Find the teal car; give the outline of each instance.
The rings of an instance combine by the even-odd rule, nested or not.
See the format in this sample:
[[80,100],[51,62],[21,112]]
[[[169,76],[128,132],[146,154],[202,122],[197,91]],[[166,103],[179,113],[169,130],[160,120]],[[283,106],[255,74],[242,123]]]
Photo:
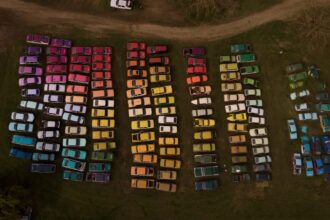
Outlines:
[[85,138],[63,138],[62,143],[63,147],[86,147],[87,141],[87,139]]
[[62,157],[67,157],[75,159],[85,160],[87,156],[87,155],[86,151],[70,149],[68,148],[63,148],[61,153]]
[[79,181],[79,182],[83,181],[84,173],[79,172],[75,171],[65,170],[63,172],[63,179],[66,180],[75,181]]
[[316,104],[316,110],[320,112],[326,112],[330,111],[330,104],[326,104],[318,103],[320,104]]
[[95,152],[92,152],[91,157],[92,160],[110,161],[112,161],[114,156],[114,154],[110,152],[100,152],[102,151],[97,152],[93,151]]
[[55,154],[53,153],[47,154],[49,153],[33,153],[32,158],[33,161],[54,161],[55,159]]
[[62,162],[62,167],[68,169],[79,171],[83,172],[85,170],[86,166],[86,162],[83,162],[67,158],[64,158]]
[[9,131],[14,132],[29,132],[29,133],[33,132],[34,125],[31,123],[15,122],[10,122],[8,127]]
[[88,170],[88,172],[110,172],[111,168],[111,164],[109,163],[89,163]]
[[252,48],[250,44],[234,44],[230,46],[230,49],[231,53],[248,53],[252,52]]
[[305,72],[301,72],[288,75],[288,77],[289,81],[294,82],[295,82],[307,79],[308,75],[307,76],[307,72],[303,71]]
[[259,81],[255,79],[246,77],[245,79],[244,77],[243,84],[244,85],[249,85],[257,88],[259,84]]
[[250,65],[252,66],[248,66],[240,67],[240,71],[241,75],[245,75],[256,74],[260,72],[260,67],[257,65]]
[[17,135],[13,135],[12,138],[12,143],[14,144],[26,146],[33,147],[35,147],[37,139],[32,137]]
[[251,53],[248,54],[238,55],[237,54],[236,59],[237,63],[246,63],[255,62],[256,60],[256,55]]

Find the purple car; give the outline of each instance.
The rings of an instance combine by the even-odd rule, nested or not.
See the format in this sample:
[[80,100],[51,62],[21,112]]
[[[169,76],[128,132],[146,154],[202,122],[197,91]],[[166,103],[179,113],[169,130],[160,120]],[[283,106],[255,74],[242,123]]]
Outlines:
[[58,83],[56,84],[62,83],[62,84],[67,82],[67,76],[65,75],[47,75],[46,78],[46,83]]
[[23,75],[30,75],[41,76],[43,73],[43,69],[40,67],[23,66],[19,66],[18,73],[18,74]]
[[36,97],[40,96],[40,89],[22,89],[21,93],[22,97]]
[[47,47],[46,52],[47,55],[56,55],[63,56],[67,55],[67,49],[65,48],[51,47]]
[[48,45],[50,41],[50,38],[48,36],[42,35],[32,34],[28,34],[26,38],[26,42],[28,43],[39,44],[44,45]]
[[20,78],[19,81],[19,86],[21,87],[31,85],[36,85],[36,84],[40,85],[41,83],[41,77],[27,77],[25,78]]
[[204,56],[206,54],[206,50],[205,48],[201,48],[197,47],[195,48],[185,48],[183,51],[184,56]]
[[66,64],[67,62],[67,57],[65,56],[56,56],[52,55],[54,56],[47,56],[47,64]]
[[42,53],[42,48],[40,47],[25,47],[24,49],[24,53],[30,55],[38,55]]
[[53,38],[51,41],[50,45],[54,47],[60,47],[67,48],[71,48],[72,44],[72,41],[71,40],[61,39]]
[[19,63],[20,65],[35,64],[40,64],[39,61],[39,57],[37,56],[21,56],[19,59]]

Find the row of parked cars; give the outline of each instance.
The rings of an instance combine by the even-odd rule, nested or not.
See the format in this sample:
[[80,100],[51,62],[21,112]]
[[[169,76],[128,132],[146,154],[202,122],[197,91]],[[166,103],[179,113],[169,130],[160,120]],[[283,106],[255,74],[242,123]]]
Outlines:
[[255,174],[257,181],[267,181],[271,179],[271,159],[268,135],[268,131],[266,127],[265,114],[263,107],[263,101],[261,97],[260,81],[253,76],[257,77],[260,70],[258,65],[253,64],[256,60],[256,55],[252,52],[252,48],[250,44],[234,44],[230,46],[231,55],[225,56],[220,56],[220,65],[219,65],[221,84],[221,90],[224,94],[225,110],[227,114],[227,130],[229,134],[229,139],[230,149],[232,156],[231,161],[232,163],[231,170],[233,182],[250,181],[251,178],[249,172],[248,160],[251,147],[253,162],[252,169]]
[[178,128],[174,93],[172,85],[170,62],[170,56],[164,55],[168,50],[166,45],[147,46],[144,42],[129,42],[127,45],[127,59],[126,63],[127,71],[127,83],[128,113],[131,120],[131,152],[133,156],[133,165],[130,173],[132,177],[131,184],[131,188],[152,189],[169,192],[176,192],[178,185],[174,182],[178,176],[178,170],[181,166],[181,160],[178,159],[181,153],[181,148],[179,147]]

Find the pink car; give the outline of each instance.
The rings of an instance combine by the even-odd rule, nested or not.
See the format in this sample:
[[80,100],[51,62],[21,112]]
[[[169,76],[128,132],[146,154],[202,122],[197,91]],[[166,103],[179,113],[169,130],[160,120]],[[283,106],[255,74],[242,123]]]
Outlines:
[[87,64],[91,63],[91,57],[89,56],[73,55],[71,57],[71,63],[76,64]]
[[87,94],[88,92],[88,86],[78,85],[68,85],[66,91],[67,93],[80,94]]
[[63,84],[67,82],[67,77],[64,75],[47,75],[45,81],[46,79],[46,83],[52,83],[61,84],[59,83]]
[[109,55],[112,54],[112,48],[110,47],[93,47],[93,54]]
[[111,56],[109,55],[93,55],[93,63],[99,62],[103,62],[110,63],[111,61]]
[[46,54],[49,55],[59,55],[63,56],[67,55],[67,49],[65,48],[52,47],[48,47],[46,50]]
[[72,47],[71,51],[71,55],[92,55],[92,48],[90,47]]
[[111,65],[110,63],[106,63],[96,62],[98,63],[93,63],[92,66],[93,71],[110,71],[111,69]]
[[23,66],[19,66],[18,73],[18,74],[23,75],[30,75],[41,76],[43,73],[43,69],[40,67]]
[[73,64],[71,64],[70,67],[70,72],[79,72],[86,73],[90,73],[91,70],[89,65]]
[[88,84],[90,79],[89,77],[81,74],[76,74],[70,73],[68,77],[68,81],[76,83]]
[[66,64],[67,62],[68,61],[66,56],[56,56],[52,55],[54,56],[47,56],[47,64]]
[[18,82],[20,87],[25,86],[36,85],[40,85],[42,82],[41,77],[28,77],[24,78],[19,78],[19,81]]
[[67,71],[67,65],[47,65],[46,68],[46,72],[49,73],[66,73]]

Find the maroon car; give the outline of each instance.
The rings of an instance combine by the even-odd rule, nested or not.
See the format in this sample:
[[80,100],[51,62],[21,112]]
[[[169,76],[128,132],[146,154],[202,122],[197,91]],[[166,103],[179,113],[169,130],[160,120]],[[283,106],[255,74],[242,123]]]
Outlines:
[[145,50],[146,48],[146,44],[142,42],[131,42],[127,43],[127,50],[130,51]]
[[111,55],[112,53],[112,48],[110,47],[93,47],[93,54],[107,55]]
[[71,52],[72,55],[92,55],[92,48],[90,47],[72,47]]
[[65,56],[67,54],[67,50],[66,48],[54,47],[47,47],[46,52],[47,55],[58,55]]
[[86,73],[90,73],[91,68],[90,67],[89,65],[73,64],[71,64],[70,67],[70,72],[79,72]]
[[65,56],[58,56],[52,55],[54,56],[47,56],[46,62],[48,63],[46,64],[66,64],[67,62],[67,57]]
[[46,72],[49,73],[66,73],[67,71],[67,65],[47,65],[46,68]]
[[201,58],[189,57],[188,60],[188,65],[191,66],[205,66],[206,64],[206,58]]
[[87,64],[91,63],[91,58],[90,56],[76,55],[72,55],[71,58],[71,63],[76,64]]
[[183,51],[184,56],[205,56],[206,54],[206,49],[201,47],[197,47],[193,48],[185,48]]
[[147,49],[147,54],[154,54],[163,53],[167,52],[168,49],[166,45],[156,45],[154,46],[148,46]]

